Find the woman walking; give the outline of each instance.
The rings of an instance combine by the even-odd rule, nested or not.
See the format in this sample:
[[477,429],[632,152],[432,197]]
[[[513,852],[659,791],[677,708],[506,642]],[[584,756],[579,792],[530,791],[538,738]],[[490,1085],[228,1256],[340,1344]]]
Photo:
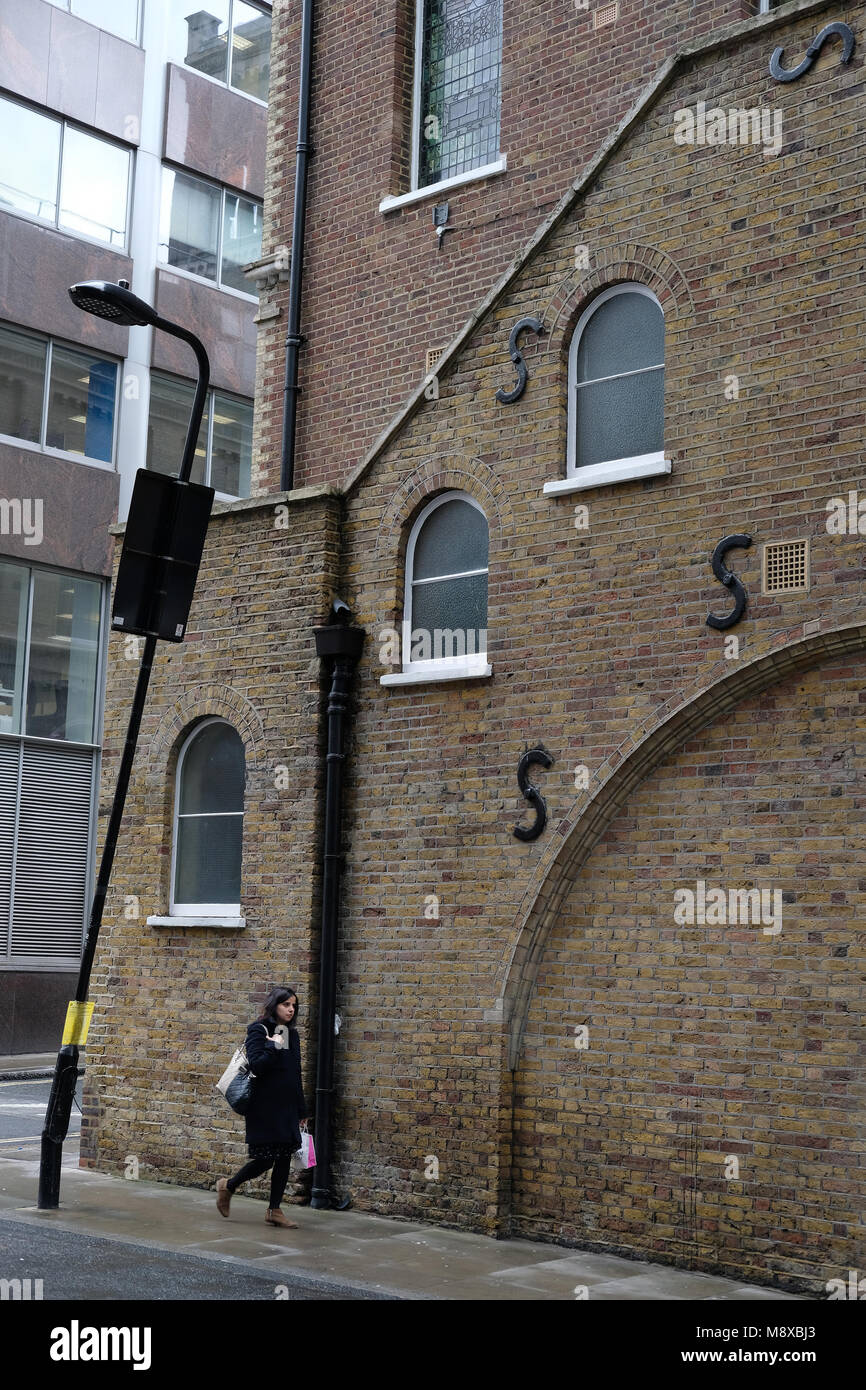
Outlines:
[[245,1116],[247,1145],[250,1159],[233,1177],[220,1179],[217,1184],[217,1209],[228,1218],[231,1198],[238,1186],[272,1168],[269,1205],[265,1219],[270,1224],[286,1228],[297,1228],[297,1224],[286,1219],[279,1207],[288,1181],[292,1154],[301,1146],[300,1128],[306,1129],[306,1108],[302,1086],[299,1036],[297,1032],[298,1000],[295,990],[283,987],[272,989],[257,1020],[248,1026],[245,1046],[250,1068],[254,1075],[252,1102]]

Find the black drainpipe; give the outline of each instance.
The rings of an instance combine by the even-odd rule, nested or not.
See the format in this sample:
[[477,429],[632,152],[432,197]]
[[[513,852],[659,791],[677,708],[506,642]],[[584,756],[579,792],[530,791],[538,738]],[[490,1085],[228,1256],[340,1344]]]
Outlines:
[[332,1193],[332,1117],[336,990],[336,974],[341,870],[342,801],[344,746],[349,726],[349,690],[352,674],[360,657],[366,633],[364,629],[348,626],[350,612],[346,604],[337,598],[332,607],[330,625],[314,629],[318,658],[333,660],[332,679],[327,710],[328,724],[320,961],[316,1101],[314,1136],[317,1160],[311,1198],[312,1208],[346,1207],[348,1202],[337,1202]]
[[313,151],[309,142],[313,25],[313,0],[303,0],[298,131],[290,271],[290,285],[286,347],[281,465],[281,489],[287,491],[293,489],[297,413],[299,349],[302,341],[300,330],[303,261],[307,192],[307,176],[308,156]]

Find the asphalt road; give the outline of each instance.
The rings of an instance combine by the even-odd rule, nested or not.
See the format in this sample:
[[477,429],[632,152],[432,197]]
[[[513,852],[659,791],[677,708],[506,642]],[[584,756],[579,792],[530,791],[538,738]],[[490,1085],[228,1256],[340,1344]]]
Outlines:
[[206,1258],[62,1230],[48,1230],[35,1222],[25,1222],[0,1214],[0,1279],[30,1279],[31,1298],[37,1286],[33,1281],[42,1279],[42,1301],[114,1301],[135,1300],[167,1302],[205,1300],[263,1301],[382,1300],[390,1297],[333,1280],[278,1270],[265,1273],[253,1264],[231,1259]]
[[[51,1079],[36,1080],[0,1081],[0,1155],[20,1157],[23,1150],[32,1151],[34,1144],[38,1147],[51,1088]],[[79,1079],[76,1090],[77,1106],[73,1104],[68,1138],[77,1140],[80,1130],[80,1110],[82,1081]]]

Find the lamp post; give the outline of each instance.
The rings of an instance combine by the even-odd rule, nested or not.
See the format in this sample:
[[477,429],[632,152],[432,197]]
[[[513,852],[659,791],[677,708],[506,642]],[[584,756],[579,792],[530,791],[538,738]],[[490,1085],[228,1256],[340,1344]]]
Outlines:
[[[158,636],[180,641],[187,621],[178,622],[178,568],[180,564],[180,607],[189,610],[214,491],[189,482],[209,381],[209,360],[203,345],[192,332],[160,316],[151,306],[131,293],[128,282],[91,281],[73,285],[68,292],[77,308],[123,326],[154,326],[188,343],[196,357],[199,374],[178,478],[169,478],[139,470],[127,525],[127,543],[137,514],[146,506],[151,510],[144,529],[152,534],[153,546],[150,552],[130,551],[128,576],[148,576],[152,587],[132,624],[115,615],[114,626],[146,637],[95,889],[74,1001],[70,1004],[41,1137],[41,1158],[37,1204],[40,1209],[56,1209],[59,1205],[62,1146],[67,1134],[78,1070],[79,1048],[86,1040],[90,1011],[86,1006],[88,990]],[[115,596],[115,614],[127,550],[125,544]],[[163,630],[165,608],[170,608],[173,632]],[[153,513],[153,486],[159,494],[157,513]],[[178,548],[186,552],[179,563],[174,556]],[[185,524],[193,533],[178,537]],[[150,563],[150,570],[142,569],[142,561]]]

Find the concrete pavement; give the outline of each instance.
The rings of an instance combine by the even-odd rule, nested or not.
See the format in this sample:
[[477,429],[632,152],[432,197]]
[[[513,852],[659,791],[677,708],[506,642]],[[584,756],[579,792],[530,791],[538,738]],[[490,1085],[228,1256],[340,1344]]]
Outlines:
[[[111,1176],[79,1168],[73,1143],[64,1157],[60,1209],[54,1213],[37,1211],[38,1143],[11,1156],[0,1152],[0,1247],[5,1220],[49,1231],[72,1232],[135,1246],[139,1263],[147,1252],[174,1252],[212,1261],[240,1263],[277,1284],[299,1274],[345,1287],[357,1286],[378,1295],[412,1299],[573,1301],[578,1288],[586,1288],[589,1300],[788,1300],[794,1296],[714,1276],[524,1240],[496,1241],[483,1236],[390,1219],[361,1212],[317,1211],[284,1203],[285,1214],[298,1223],[298,1230],[279,1230],[265,1224],[263,1201],[235,1195],[229,1221],[217,1214],[213,1192]],[[118,1297],[116,1285],[111,1282],[103,1296]],[[74,1297],[58,1285],[56,1298]]]

